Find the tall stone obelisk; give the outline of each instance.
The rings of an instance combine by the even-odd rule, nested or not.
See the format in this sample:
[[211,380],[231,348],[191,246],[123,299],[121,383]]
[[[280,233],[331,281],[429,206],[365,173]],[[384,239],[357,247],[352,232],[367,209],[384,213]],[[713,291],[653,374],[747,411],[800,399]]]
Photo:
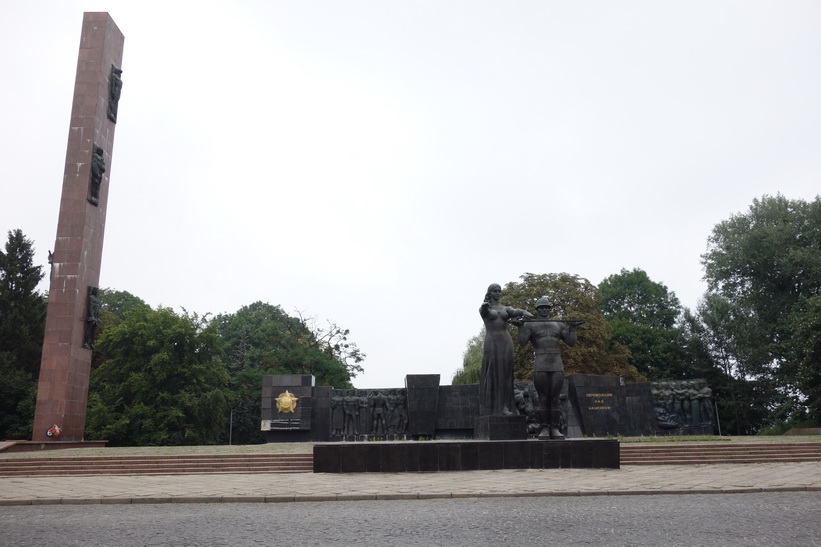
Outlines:
[[94,331],[99,310],[96,290],[99,282],[113,144],[118,104],[122,83],[120,79],[124,37],[108,13],[84,13],[75,84],[55,248],[53,255],[46,323],[32,440],[83,441]]

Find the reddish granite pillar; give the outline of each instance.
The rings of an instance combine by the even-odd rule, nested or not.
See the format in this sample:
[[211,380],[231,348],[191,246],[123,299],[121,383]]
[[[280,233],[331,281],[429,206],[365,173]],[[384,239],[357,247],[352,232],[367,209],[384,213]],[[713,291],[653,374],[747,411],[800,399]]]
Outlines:
[[[88,309],[88,287],[98,287],[100,272],[116,115],[116,105],[119,98],[119,70],[121,66],[124,37],[108,13],[84,13],[56,239],[53,256],[46,324],[32,440],[37,441],[53,440],[83,441],[92,350],[83,347]],[[102,149],[103,166],[92,169],[92,158],[95,147]],[[55,424],[63,430],[59,437],[48,437],[47,432]]]

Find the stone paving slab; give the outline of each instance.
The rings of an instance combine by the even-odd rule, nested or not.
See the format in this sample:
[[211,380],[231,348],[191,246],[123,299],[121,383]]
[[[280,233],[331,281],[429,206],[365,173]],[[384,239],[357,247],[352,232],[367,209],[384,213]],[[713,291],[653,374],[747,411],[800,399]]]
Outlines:
[[220,475],[51,477],[0,478],[0,505],[147,503],[176,503],[279,502],[420,499],[484,497],[619,495],[736,493],[776,491],[821,491],[821,462],[779,463],[698,465],[624,466],[620,469],[538,469],[424,473],[288,474],[224,474]]

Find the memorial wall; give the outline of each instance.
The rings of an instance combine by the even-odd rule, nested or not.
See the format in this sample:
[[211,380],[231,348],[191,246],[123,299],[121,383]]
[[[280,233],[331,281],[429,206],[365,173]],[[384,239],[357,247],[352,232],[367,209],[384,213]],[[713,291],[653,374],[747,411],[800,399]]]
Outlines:
[[[314,386],[314,378],[309,375],[270,375],[263,378],[261,426],[268,442],[305,442],[454,439],[473,439],[479,412],[479,385],[439,385],[440,375],[407,375],[404,387],[372,389],[338,389]],[[561,429],[566,438],[599,438],[621,436],[714,435],[714,410],[711,391],[704,379],[657,382],[627,383],[622,377],[573,374],[566,376],[561,396]],[[526,435],[535,437],[539,432],[538,393],[531,382],[517,382],[513,388],[517,412],[526,418]]]

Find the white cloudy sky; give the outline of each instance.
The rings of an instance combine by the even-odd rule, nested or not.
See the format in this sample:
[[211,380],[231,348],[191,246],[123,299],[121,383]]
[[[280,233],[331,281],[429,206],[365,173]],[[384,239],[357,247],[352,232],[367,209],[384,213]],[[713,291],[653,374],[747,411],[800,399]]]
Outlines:
[[83,11],[109,11],[125,36],[124,84],[113,156],[101,286],[129,291],[150,303],[204,313],[232,312],[259,299],[342,325],[368,356],[356,387],[400,386],[405,374],[439,373],[446,384],[459,366],[466,341],[481,329],[478,307],[488,284],[515,281],[522,273],[570,272],[596,283],[623,268],[641,267],[693,308],[704,290],[700,259],[713,226],[767,193],[811,201],[821,186],[821,4],[815,1],[565,2],[535,1],[243,1],[153,2],[46,0],[39,2],[5,2],[0,10],[0,114],[4,196],[0,202],[0,230],[21,229],[34,242],[41,265],[54,242],[81,23]]

